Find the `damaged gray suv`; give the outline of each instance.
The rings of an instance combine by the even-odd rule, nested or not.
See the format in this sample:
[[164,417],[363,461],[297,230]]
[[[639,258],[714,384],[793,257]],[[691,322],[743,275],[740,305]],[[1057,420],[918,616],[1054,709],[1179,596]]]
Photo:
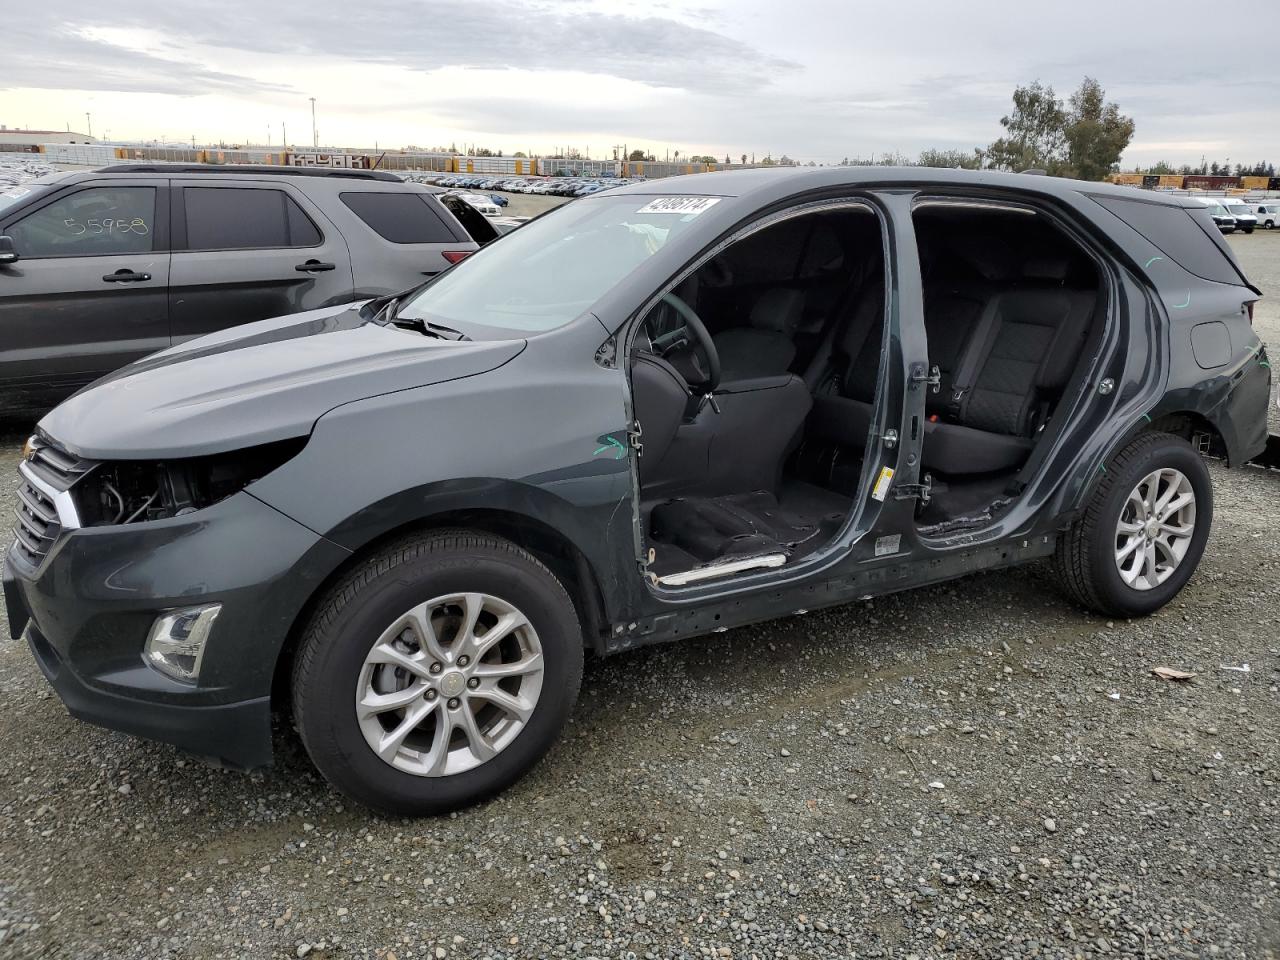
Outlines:
[[1257,296],[1200,203],[1103,185],[989,172],[841,168],[708,174],[625,187],[557,209],[406,294],[252,323],[190,341],[128,366],[68,400],[41,421],[23,456],[17,536],[3,567],[8,618],[74,716],[249,768],[271,762],[271,710],[289,713],[312,761],[339,790],[375,808],[407,815],[453,810],[511,785],[550,748],[574,706],[586,651],[604,655],[1052,556],[1064,589],[1084,606],[1109,616],[1142,616],[1166,604],[1192,577],[1210,530],[1214,497],[1202,452],[1241,465],[1265,447],[1270,370],[1251,318]]

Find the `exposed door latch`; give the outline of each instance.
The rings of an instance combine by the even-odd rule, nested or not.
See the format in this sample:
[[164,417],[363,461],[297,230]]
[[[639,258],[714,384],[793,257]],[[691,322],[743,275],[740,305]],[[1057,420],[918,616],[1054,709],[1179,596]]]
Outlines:
[[888,429],[883,435],[882,439],[886,448],[891,449],[895,448],[899,440],[899,435],[897,429]]

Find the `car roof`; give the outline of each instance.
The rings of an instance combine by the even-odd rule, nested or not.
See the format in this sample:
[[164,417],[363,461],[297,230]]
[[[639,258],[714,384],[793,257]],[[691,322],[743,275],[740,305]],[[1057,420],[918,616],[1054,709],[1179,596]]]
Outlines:
[[747,199],[842,187],[857,188],[915,186],[997,187],[1054,196],[1078,193],[1139,200],[1175,206],[1191,206],[1190,198],[1106,183],[1081,181],[1033,174],[918,167],[864,166],[834,167],[776,167],[692,174],[630,184],[612,189],[608,194],[720,196]]
[[185,178],[206,178],[210,180],[234,182],[243,181],[282,180],[311,185],[324,184],[344,190],[386,190],[391,184],[419,192],[440,193],[443,189],[427,184],[405,180],[390,171],[313,167],[294,167],[263,165],[217,165],[150,163],[114,164],[93,169],[64,172],[66,182],[73,183],[89,179],[169,176]]

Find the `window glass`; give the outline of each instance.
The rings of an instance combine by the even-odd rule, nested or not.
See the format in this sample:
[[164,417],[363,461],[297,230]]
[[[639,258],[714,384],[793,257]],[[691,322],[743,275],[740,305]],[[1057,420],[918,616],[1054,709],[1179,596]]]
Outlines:
[[1109,197],[1093,197],[1097,202],[1131,226],[1172,259],[1192,274],[1216,282],[1239,284],[1244,281],[1243,275],[1209,215],[1210,207],[1204,206],[1197,210],[1172,205]]
[[340,195],[342,202],[366,224],[383,238],[391,242],[403,244],[426,243],[449,243],[457,241],[452,232],[432,207],[429,197],[419,193],[405,191],[401,192],[345,192]]
[[187,246],[188,250],[218,250],[297,247],[313,246],[321,242],[320,231],[284,190],[222,187],[185,187],[183,193],[186,216]]
[[155,200],[155,189],[151,187],[95,187],[75,192],[41,208],[9,227],[8,232],[18,253],[25,258],[108,255],[151,251],[153,247]]
[[548,331],[579,317],[605,293],[679,234],[691,230],[699,212],[718,201],[714,198],[653,198],[648,196],[603,194],[566,204],[504,236],[501,243],[490,244],[445,273],[400,307],[399,316],[441,323],[467,332],[475,327],[494,327],[510,331]]
[[443,196],[440,201],[458,220],[474,241],[479,245],[483,245],[495,239],[498,235],[496,230],[486,217],[467,202],[456,196]]

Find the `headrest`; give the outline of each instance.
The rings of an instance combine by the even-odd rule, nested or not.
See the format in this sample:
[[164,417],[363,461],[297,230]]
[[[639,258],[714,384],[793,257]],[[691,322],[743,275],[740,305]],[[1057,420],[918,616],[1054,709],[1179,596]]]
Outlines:
[[967,235],[956,239],[950,244],[952,254],[963,260],[986,281],[995,282],[1011,278],[1014,274],[1014,257],[1012,249],[1002,236],[987,234]]
[[786,288],[774,288],[765,292],[753,306],[750,316],[750,324],[752,328],[791,335],[795,333],[799,326],[803,315],[804,297],[800,291]]
[[1046,280],[1060,283],[1066,280],[1070,266],[1066,258],[1054,257],[1036,257],[1026,261],[1023,268],[1023,275],[1025,279]]

